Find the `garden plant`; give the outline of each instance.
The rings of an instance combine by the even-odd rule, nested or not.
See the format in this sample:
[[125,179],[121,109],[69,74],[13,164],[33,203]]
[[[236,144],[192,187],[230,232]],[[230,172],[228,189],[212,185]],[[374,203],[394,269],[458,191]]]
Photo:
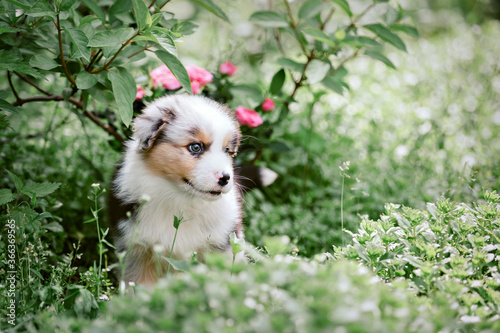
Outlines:
[[[0,0],[0,331],[59,332],[308,332],[331,331],[362,332],[494,332],[500,330],[500,104],[500,26],[496,1],[455,1],[313,0],[254,1],[176,0]],[[231,236],[233,258],[243,249],[250,260],[244,264],[211,255],[204,262],[167,259],[170,272],[152,289],[125,285],[118,271],[127,260],[126,253],[117,253],[107,226],[105,202],[109,181],[131,131],[131,121],[149,101],[168,94],[199,94],[228,105],[240,123],[243,141],[235,163],[263,166],[279,174],[274,184],[244,193],[245,242]],[[172,223],[181,234],[183,218],[181,214]]]

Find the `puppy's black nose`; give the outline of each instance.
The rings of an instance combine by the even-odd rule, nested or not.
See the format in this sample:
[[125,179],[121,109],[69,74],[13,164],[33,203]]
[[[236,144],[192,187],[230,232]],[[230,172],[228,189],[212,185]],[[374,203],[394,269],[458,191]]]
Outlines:
[[230,175],[226,173],[222,173],[222,177],[220,178],[219,179],[218,184],[221,186],[223,186],[227,185],[230,178]]

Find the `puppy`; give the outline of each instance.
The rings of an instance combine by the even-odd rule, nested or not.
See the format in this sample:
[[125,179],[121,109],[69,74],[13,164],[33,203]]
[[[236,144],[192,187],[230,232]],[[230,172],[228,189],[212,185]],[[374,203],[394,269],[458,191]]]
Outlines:
[[[173,95],[158,99],[147,106],[133,123],[134,133],[132,140],[126,144],[126,153],[112,180],[112,189],[108,200],[110,221],[118,251],[127,251],[124,276],[127,283],[131,281],[145,285],[153,285],[159,277],[165,274],[168,263],[160,257],[171,257],[177,260],[190,260],[195,251],[202,262],[206,253],[212,251],[222,252],[233,258],[228,235],[235,232],[238,238],[243,238],[241,193],[234,180],[233,159],[238,150],[241,134],[238,123],[230,109],[204,97],[183,95]],[[182,216],[183,220],[179,227],[172,254],[170,252],[175,236],[174,216]],[[238,259],[243,259],[243,253],[238,253]]]

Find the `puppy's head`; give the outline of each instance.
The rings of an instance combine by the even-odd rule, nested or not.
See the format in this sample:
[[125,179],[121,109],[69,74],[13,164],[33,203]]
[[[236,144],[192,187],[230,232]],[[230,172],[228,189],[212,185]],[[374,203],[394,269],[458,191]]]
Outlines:
[[138,116],[134,122],[134,136],[141,154],[149,171],[170,181],[184,191],[206,199],[215,199],[230,191],[233,185],[234,178],[232,160],[237,152],[241,135],[237,121],[229,109],[209,99],[199,96],[178,95],[160,98],[147,106],[142,115]]

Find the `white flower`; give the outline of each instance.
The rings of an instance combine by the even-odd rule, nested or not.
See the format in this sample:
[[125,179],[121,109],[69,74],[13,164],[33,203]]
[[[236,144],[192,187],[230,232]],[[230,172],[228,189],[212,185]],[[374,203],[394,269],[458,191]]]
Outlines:
[[94,188],[99,188],[100,187],[100,183],[94,183],[90,186]]

